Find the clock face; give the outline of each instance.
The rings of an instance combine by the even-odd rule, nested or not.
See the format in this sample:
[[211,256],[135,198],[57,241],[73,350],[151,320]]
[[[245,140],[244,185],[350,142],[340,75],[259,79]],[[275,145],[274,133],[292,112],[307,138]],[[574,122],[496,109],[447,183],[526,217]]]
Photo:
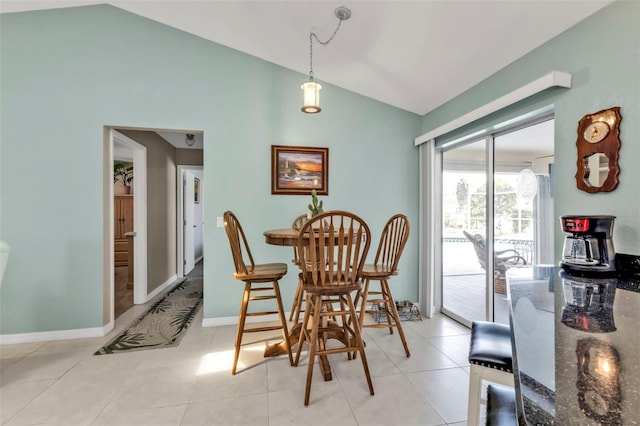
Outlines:
[[609,132],[609,125],[605,122],[601,121],[597,121],[588,125],[583,134],[585,140],[590,143],[597,143],[601,141],[606,137]]

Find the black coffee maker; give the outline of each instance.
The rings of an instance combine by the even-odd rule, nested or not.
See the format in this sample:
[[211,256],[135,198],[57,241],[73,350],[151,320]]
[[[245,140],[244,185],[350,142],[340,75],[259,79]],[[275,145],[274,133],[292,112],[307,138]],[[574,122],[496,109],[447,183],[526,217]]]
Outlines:
[[565,237],[563,256],[560,265],[568,274],[582,276],[611,276],[615,274],[615,253],[612,238],[612,234],[615,216],[600,215],[596,216],[582,215],[560,216],[562,229],[569,234]]

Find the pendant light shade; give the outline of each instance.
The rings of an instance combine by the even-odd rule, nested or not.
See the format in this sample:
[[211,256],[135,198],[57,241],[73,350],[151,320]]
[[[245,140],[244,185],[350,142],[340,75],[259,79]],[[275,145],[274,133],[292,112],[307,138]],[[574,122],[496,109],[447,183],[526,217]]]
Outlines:
[[314,113],[318,113],[322,110],[319,105],[319,93],[322,88],[322,86],[314,81],[309,81],[302,84],[301,87],[303,91],[303,105],[301,109],[303,112],[312,114]]

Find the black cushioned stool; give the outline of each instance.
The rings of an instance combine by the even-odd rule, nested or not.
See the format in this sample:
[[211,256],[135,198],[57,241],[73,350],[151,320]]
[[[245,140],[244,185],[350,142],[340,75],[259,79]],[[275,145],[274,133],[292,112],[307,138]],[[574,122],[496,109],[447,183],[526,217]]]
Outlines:
[[482,399],[482,381],[486,381],[512,387],[514,386],[510,326],[502,324],[482,321],[473,321],[472,328],[469,354],[470,372],[468,403],[468,413],[467,426],[478,426],[480,414],[480,404],[486,404],[486,400]]
[[487,391],[487,405],[486,426],[515,426],[518,424],[516,410],[516,400],[515,391],[513,388],[509,388],[498,385],[489,385]]

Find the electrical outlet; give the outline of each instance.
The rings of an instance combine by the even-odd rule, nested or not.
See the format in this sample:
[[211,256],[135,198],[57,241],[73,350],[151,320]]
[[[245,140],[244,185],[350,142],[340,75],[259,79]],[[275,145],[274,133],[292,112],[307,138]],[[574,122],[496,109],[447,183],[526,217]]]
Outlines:
[[224,222],[223,217],[217,217],[217,227],[221,228],[224,227]]

